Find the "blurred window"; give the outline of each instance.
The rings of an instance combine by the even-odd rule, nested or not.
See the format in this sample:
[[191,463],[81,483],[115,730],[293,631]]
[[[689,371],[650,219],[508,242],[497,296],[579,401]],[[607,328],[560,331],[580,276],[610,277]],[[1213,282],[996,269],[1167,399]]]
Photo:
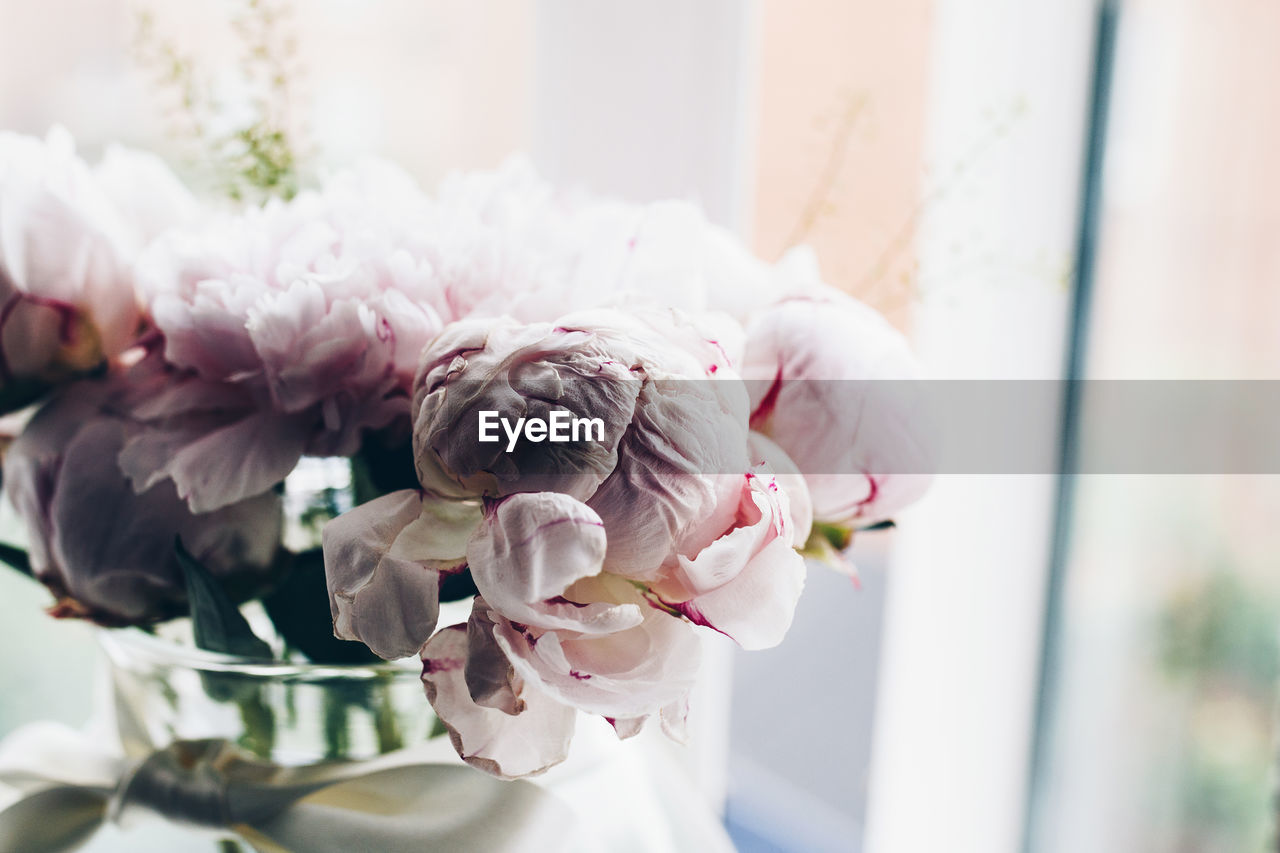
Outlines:
[[[1060,596],[1052,603],[1058,628],[1050,637],[1049,705],[1044,709],[1030,848],[1037,853],[1154,853],[1158,851],[1261,851],[1275,844],[1276,706],[1280,667],[1279,477],[1242,476],[1081,476],[1076,483]],[[1280,5],[1244,0],[1129,0],[1121,4],[1100,197],[1098,247],[1084,365],[1089,378],[1280,379],[1280,196],[1276,195],[1280,124],[1273,85],[1280,71],[1274,36],[1280,31]]]

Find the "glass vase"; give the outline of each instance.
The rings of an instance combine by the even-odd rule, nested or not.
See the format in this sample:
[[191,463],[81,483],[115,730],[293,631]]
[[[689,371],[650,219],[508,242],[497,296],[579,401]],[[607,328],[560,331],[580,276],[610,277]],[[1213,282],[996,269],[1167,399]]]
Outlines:
[[[362,665],[327,665],[289,661],[255,661],[202,651],[180,641],[131,629],[100,632],[99,643],[106,655],[109,715],[131,755],[161,748],[177,740],[215,739],[228,741],[260,760],[293,767],[338,760],[364,760],[423,742],[444,733],[423,693],[418,660]],[[195,829],[162,818],[122,827],[108,823],[85,848],[92,851],[180,850],[230,852],[251,850],[230,831]]]

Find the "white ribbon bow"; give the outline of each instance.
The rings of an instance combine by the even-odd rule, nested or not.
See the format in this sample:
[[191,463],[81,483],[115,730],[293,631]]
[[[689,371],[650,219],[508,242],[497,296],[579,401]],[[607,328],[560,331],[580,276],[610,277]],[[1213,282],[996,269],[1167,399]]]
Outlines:
[[573,815],[559,799],[532,783],[499,781],[467,767],[428,762],[418,749],[403,750],[363,762],[336,762],[289,768],[252,759],[236,747],[222,740],[177,741],[137,761],[112,753],[82,733],[55,723],[37,723],[16,731],[0,745],[0,783],[16,790],[18,799],[0,812],[0,850],[28,853],[60,853],[85,842],[108,820],[125,826],[146,812],[189,827],[232,832],[260,853],[346,853],[351,850],[546,851],[560,849]]

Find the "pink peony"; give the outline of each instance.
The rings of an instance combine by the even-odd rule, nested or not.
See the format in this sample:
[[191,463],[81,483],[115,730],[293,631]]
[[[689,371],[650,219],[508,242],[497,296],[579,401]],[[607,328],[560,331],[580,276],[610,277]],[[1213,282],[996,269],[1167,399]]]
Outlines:
[[[388,166],[374,164],[337,176],[321,190],[217,220],[200,230],[170,233],[149,250],[141,265],[143,286],[156,328],[163,334],[165,359],[194,378],[149,413],[152,428],[129,446],[127,469],[139,486],[170,478],[196,512],[225,506],[281,481],[302,455],[351,455],[358,447],[362,429],[381,427],[408,410],[408,390],[421,348],[439,331],[440,321],[429,301],[433,272],[417,250],[428,202],[406,176]],[[194,456],[221,461],[217,472],[193,471]]]
[[49,384],[70,378],[120,354],[136,338],[142,319],[134,284],[133,262],[140,249],[164,227],[190,220],[197,214],[195,201],[156,157],[113,147],[98,167],[92,169],[76,155],[70,135],[57,128],[44,140],[0,132],[0,398],[5,409],[22,405]]
[[136,493],[117,463],[119,452],[139,428],[127,413],[166,381],[165,373],[144,362],[127,375],[70,384],[38,412],[6,453],[4,489],[27,529],[33,571],[58,597],[54,615],[87,617],[104,624],[142,624],[178,614],[185,604],[185,583],[175,556],[175,538],[180,537],[190,552],[235,592],[248,593],[262,588],[268,580],[281,536],[280,498],[270,492],[201,516],[192,514],[167,481]]
[[[809,523],[803,480],[791,473],[785,484],[797,492],[798,510],[748,437],[748,399],[722,344],[699,323],[678,313],[595,310],[540,324],[471,321],[450,325],[424,353],[414,393],[415,455],[423,491],[398,492],[358,508],[327,526],[324,552],[337,633],[393,657],[420,648],[428,694],[464,760],[502,776],[536,773],[563,759],[576,709],[608,718],[622,736],[633,734],[652,716],[678,737],[700,657],[696,626],[712,627],[755,649],[781,641],[803,585],[804,562],[795,550]],[[546,417],[555,410],[600,417],[605,427],[601,442],[550,443],[521,439],[507,448],[478,440],[479,412]],[[434,633],[440,582],[466,569],[479,592],[470,622]]]

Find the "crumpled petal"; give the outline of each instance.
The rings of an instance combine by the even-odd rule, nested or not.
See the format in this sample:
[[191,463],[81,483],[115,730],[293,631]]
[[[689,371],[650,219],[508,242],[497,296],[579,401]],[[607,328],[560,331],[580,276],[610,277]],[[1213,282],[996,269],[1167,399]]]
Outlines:
[[441,569],[463,564],[462,546],[478,518],[478,509],[460,504],[446,506],[434,499],[425,500],[414,490],[401,490],[365,503],[329,522],[322,533],[327,584],[336,637],[361,641],[383,659],[397,659],[417,653],[434,631],[438,614]]
[[495,776],[512,779],[538,774],[563,761],[567,756],[576,720],[576,711],[528,683],[522,685],[520,697],[523,708],[515,714],[477,704],[472,698],[465,675],[473,656],[497,659],[483,651],[483,646],[492,642],[492,633],[476,632],[473,647],[466,624],[449,626],[435,634],[422,649],[423,671],[422,679],[429,700],[444,725],[459,756],[469,764]]
[[[539,632],[520,624],[500,619],[493,634],[518,673],[528,684],[536,684],[561,701],[590,713],[616,719],[627,719],[654,713],[692,688],[698,672],[702,642],[691,625],[660,610],[646,607],[643,621],[637,626],[611,634],[583,635],[558,631]],[[631,590],[629,584],[616,578],[583,582],[621,584]]]
[[[498,320],[465,320],[450,325],[423,351],[413,394],[414,450],[418,478],[424,487],[442,495],[500,497],[521,492],[558,491],[586,500],[617,465],[617,445],[631,419],[641,382],[632,372],[633,356],[629,349],[607,346],[607,341],[586,330],[569,330],[547,323],[520,325],[506,318]],[[480,412],[492,411],[513,426],[522,418],[549,420],[554,412],[601,421],[602,440],[556,442],[519,440],[511,450],[503,430],[495,424],[497,441],[479,441]]]
[[542,629],[563,629],[593,634],[614,632],[636,626],[644,619],[636,603],[591,602],[580,603],[564,597],[575,582],[600,574],[606,547],[605,526],[593,510],[568,495],[544,492],[516,494],[502,500],[490,511],[468,547],[468,560],[477,588],[493,608],[509,619]]
[[720,386],[741,390],[739,383],[702,380],[662,379],[647,382],[637,398],[636,414],[620,446],[618,467],[588,502],[604,521],[609,534],[605,570],[639,580],[650,580],[679,544],[696,530],[709,529],[716,535],[732,522],[733,511],[725,497],[736,492],[739,478],[725,473],[748,469],[746,447],[747,415],[720,393]]
[[482,597],[478,596],[474,599],[471,617],[467,624],[469,654],[464,670],[467,689],[476,704],[512,715],[520,713],[526,708],[522,697],[523,681],[515,672],[513,667],[493,638],[492,633],[495,626],[494,615]]

